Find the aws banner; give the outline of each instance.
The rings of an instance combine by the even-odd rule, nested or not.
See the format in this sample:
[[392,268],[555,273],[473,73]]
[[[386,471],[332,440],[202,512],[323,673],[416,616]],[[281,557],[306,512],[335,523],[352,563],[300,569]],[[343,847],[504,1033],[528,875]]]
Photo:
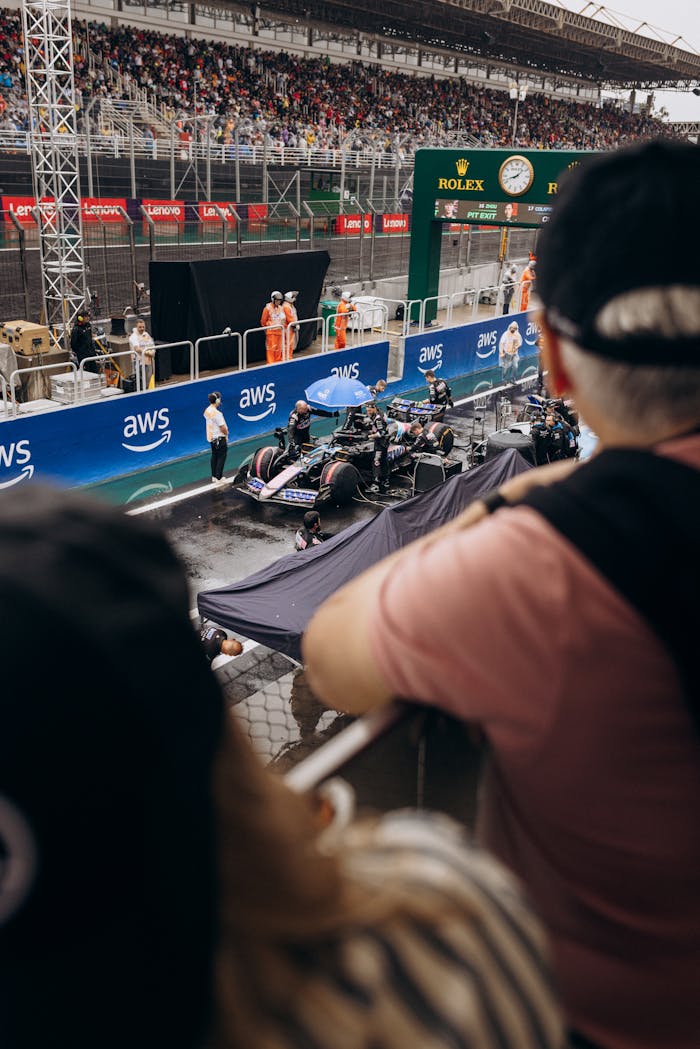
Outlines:
[[79,486],[124,475],[207,451],[203,413],[208,404],[207,395],[214,387],[222,393],[222,407],[232,442],[255,438],[287,423],[289,413],[311,383],[332,374],[356,378],[369,385],[387,374],[389,347],[388,341],[370,345],[186,383],[159,388],[145,393],[124,395],[107,400],[0,422],[0,491],[41,478],[67,486]]
[[400,384],[392,384],[392,392],[417,389],[425,384],[423,376],[426,370],[433,370],[437,376],[450,379],[497,367],[499,363],[499,343],[509,324],[516,323],[522,340],[519,352],[519,360],[537,356],[539,331],[531,313],[518,313],[493,318],[455,328],[428,330],[422,334],[406,337],[405,344],[403,378]]

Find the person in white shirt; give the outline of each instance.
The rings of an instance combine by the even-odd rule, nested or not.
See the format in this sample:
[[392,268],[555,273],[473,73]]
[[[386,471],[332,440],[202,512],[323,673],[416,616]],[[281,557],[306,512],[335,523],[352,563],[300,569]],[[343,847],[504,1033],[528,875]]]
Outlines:
[[221,395],[217,390],[208,395],[209,404],[203,413],[206,423],[206,436],[211,448],[211,482],[217,484],[221,482],[228,449],[228,428],[220,408],[221,402]]
[[517,322],[512,321],[501,337],[499,344],[499,363],[502,370],[502,381],[511,381],[516,378],[519,360],[519,350],[522,344],[522,339]]
[[144,389],[148,389],[155,385],[154,370],[155,352],[155,346],[152,336],[146,331],[145,322],[139,319],[129,338],[129,342],[134,358],[134,367],[141,372]]

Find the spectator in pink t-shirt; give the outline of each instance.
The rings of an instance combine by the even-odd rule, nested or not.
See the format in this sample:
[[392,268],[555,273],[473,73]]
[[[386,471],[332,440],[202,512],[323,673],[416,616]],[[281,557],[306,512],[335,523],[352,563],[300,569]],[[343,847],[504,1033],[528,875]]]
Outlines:
[[[612,1049],[697,1049],[700,1036],[700,832],[700,683],[695,642],[700,574],[700,275],[694,253],[700,236],[700,212],[686,209],[687,185],[700,185],[700,153],[695,146],[658,142],[584,161],[564,184],[538,243],[538,293],[544,306],[540,321],[550,392],[556,397],[571,395],[599,438],[599,453],[578,468],[570,462],[533,470],[513,480],[448,524],[376,565],[323,604],[307,627],[303,649],[309,683],[317,697],[339,709],[359,713],[399,697],[427,702],[480,725],[491,752],[478,820],[482,839],[523,879],[551,934],[557,978],[572,1031],[572,1045]],[[681,242],[667,234],[673,228],[685,230]],[[419,618],[404,615],[409,607],[421,607]]]

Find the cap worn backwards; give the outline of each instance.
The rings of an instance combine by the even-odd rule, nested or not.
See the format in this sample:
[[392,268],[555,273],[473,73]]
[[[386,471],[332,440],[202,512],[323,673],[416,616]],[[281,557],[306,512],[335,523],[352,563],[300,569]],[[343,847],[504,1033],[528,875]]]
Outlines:
[[696,258],[700,232],[700,210],[695,203],[695,190],[700,183],[700,149],[674,141],[659,140],[584,159],[562,179],[549,224],[543,227],[538,242],[537,290],[552,329],[572,339],[580,348],[612,360],[641,365],[700,366],[700,269]]

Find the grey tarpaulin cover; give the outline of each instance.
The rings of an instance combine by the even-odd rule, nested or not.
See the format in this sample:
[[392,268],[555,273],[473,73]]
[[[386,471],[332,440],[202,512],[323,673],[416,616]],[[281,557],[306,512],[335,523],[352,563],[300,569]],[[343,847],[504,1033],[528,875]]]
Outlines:
[[479,467],[451,478],[444,484],[384,510],[374,517],[352,525],[321,545],[287,555],[244,579],[221,588],[199,593],[197,600],[200,615],[222,626],[299,660],[302,633],[320,603],[363,570],[422,535],[455,517],[471,502],[515,475],[532,468],[516,451],[510,450]]

